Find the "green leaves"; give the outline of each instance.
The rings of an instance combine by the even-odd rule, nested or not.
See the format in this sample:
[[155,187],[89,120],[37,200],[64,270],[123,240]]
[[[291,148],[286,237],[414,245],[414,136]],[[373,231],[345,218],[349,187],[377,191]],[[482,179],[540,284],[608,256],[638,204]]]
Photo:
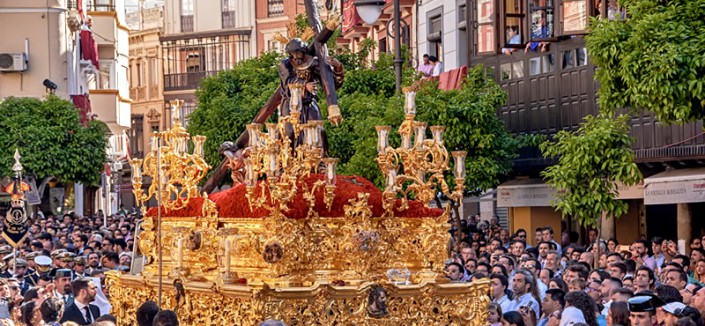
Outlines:
[[587,48],[592,60],[600,68],[596,72],[596,78],[601,84],[599,92],[599,104],[602,109],[612,113],[621,108],[643,109],[654,112],[658,120],[667,123],[676,122],[683,123],[702,119],[705,115],[705,93],[703,85],[705,78],[705,0],[638,1],[634,0],[624,0],[620,2],[628,11],[629,19],[621,21],[593,20],[591,33],[587,38]]
[[50,96],[43,100],[32,98],[8,98],[0,103],[0,128],[3,132],[0,137],[0,168],[4,176],[14,175],[11,170],[15,148],[19,148],[22,162],[26,174],[34,174],[38,178],[53,176],[65,180],[79,182],[94,186],[99,183],[104,161],[106,163],[107,126],[99,121],[92,121],[84,128],[80,123],[80,118],[77,110],[72,103],[54,96]]
[[631,139],[628,135],[628,116],[621,115],[614,119],[609,116],[586,116],[584,121],[575,133],[561,131],[554,136],[552,141],[546,141],[540,145],[544,157],[558,157],[558,163],[547,168],[542,173],[548,184],[557,189],[554,205],[565,216],[569,215],[578,218],[584,226],[596,226],[603,212],[615,217],[623,215],[628,209],[627,203],[617,199],[619,185],[635,185],[643,178],[634,160],[634,154],[630,147]]

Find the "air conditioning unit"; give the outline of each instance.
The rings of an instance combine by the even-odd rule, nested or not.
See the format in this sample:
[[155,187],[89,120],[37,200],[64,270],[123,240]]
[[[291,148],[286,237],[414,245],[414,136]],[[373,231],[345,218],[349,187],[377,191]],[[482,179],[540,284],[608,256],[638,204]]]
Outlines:
[[16,72],[23,71],[27,70],[27,64],[26,57],[24,53],[0,53],[0,72]]

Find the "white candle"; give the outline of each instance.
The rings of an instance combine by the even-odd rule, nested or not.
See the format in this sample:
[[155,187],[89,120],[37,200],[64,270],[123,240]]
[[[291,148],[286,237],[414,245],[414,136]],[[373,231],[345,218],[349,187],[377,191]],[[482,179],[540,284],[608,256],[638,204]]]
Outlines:
[[226,237],[225,242],[225,254],[224,252],[225,258],[225,263],[224,261],[226,275],[230,275],[230,262],[231,256],[230,258],[231,248],[231,244],[230,239]]
[[151,134],[154,136],[150,137],[151,151],[157,151],[159,147],[159,138],[158,138],[156,133]]
[[177,241],[177,253],[178,257],[177,262],[177,269],[180,270],[181,270],[182,266],[183,256],[183,238],[179,237]]
[[381,153],[385,151],[388,146],[388,138],[389,132],[391,128],[388,126],[376,126],[376,128],[378,135],[378,143],[377,145],[378,153]]
[[446,129],[442,126],[432,126],[431,129],[433,136],[435,142],[439,144],[443,144],[443,137],[444,129]]
[[387,179],[387,188],[390,188],[394,187],[397,174],[397,170],[395,169],[390,169],[388,170]]
[[416,105],[415,104],[415,92],[408,92],[404,94],[405,96],[405,113],[408,114],[415,114]]
[[416,146],[418,147],[422,147],[425,139],[425,135],[427,124],[424,122],[417,122],[415,132],[415,136]]

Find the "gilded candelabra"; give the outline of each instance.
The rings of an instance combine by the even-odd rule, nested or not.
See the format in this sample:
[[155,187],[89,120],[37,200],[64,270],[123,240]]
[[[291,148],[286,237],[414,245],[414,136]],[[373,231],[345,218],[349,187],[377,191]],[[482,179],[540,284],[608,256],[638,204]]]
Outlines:
[[[280,117],[278,123],[265,123],[266,131],[262,131],[262,125],[253,123],[247,126],[249,141],[246,158],[244,159],[245,169],[246,196],[251,208],[264,208],[270,211],[282,211],[288,209],[288,204],[294,197],[297,192],[301,192],[309,207],[309,215],[315,215],[315,193],[319,188],[324,190],[323,196],[326,207],[330,209],[334,198],[335,182],[335,170],[338,159],[324,157],[322,142],[323,120],[313,120],[301,124],[302,97],[305,85],[298,83],[288,84],[291,96],[289,105],[290,116]],[[325,172],[325,178],[314,183],[311,189],[303,180],[312,174]],[[261,191],[257,192],[257,181],[266,178],[266,182],[260,183]]]
[[[203,147],[206,137],[199,135],[190,137],[181,123],[179,113],[183,100],[176,100],[171,102],[173,108],[173,128],[162,132],[152,132],[151,147],[144,159],[130,159],[132,170],[133,193],[144,214],[146,213],[146,202],[151,198],[155,198],[168,210],[177,210],[187,206],[190,198],[200,197],[198,183],[206,176],[209,166],[203,158]],[[143,175],[151,177],[153,181],[146,192],[142,189]],[[193,141],[194,149],[192,154],[188,153],[189,140]]]
[[[438,189],[455,201],[462,200],[464,188],[466,151],[453,151],[450,156],[444,144],[443,136],[445,127],[441,126],[430,126],[432,139],[426,139],[427,122],[415,121],[416,112],[415,91],[406,89],[404,93],[405,99],[404,107],[405,113],[405,119],[398,129],[401,139],[401,146],[397,148],[390,147],[389,140],[390,126],[377,126],[378,140],[378,156],[376,160],[386,177],[386,187],[384,191],[384,201],[385,209],[390,215],[397,197],[400,193],[402,201],[401,209],[407,209],[409,195],[414,193],[415,199],[427,205],[433,200]],[[445,180],[444,173],[449,170],[449,163],[452,156],[454,167],[455,187],[452,191]]]

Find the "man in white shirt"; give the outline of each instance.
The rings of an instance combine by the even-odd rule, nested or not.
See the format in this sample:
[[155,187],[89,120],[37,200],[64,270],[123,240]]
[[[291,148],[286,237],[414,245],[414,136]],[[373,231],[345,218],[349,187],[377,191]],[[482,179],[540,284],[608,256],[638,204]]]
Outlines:
[[511,302],[507,311],[519,311],[521,307],[525,306],[531,308],[539,320],[541,311],[537,300],[532,293],[536,284],[535,279],[531,273],[524,269],[519,269],[514,276],[513,281],[514,298]]

